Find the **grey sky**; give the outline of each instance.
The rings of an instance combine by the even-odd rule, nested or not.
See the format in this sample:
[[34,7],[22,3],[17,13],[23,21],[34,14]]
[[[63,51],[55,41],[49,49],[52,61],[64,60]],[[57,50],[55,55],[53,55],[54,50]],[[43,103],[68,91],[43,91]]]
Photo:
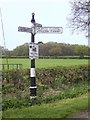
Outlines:
[[[66,24],[69,22],[66,19],[70,13],[70,6],[69,1],[71,0],[0,0],[0,7],[2,12],[2,16],[4,29],[6,46],[10,50],[15,48],[15,47],[31,41],[31,35],[28,33],[22,33],[18,32],[18,26],[31,27],[31,13],[34,12],[35,14],[35,18],[36,22],[41,24],[44,26],[50,26],[63,27],[63,33],[61,34],[36,34],[35,38],[35,42],[43,41],[45,43],[50,41],[62,43],[77,44],[79,44],[88,45],[88,41],[81,32],[81,34],[78,34],[74,33],[73,36],[69,28],[68,29]],[[0,43],[2,46],[4,45],[2,32],[1,25],[1,20],[0,23]]]

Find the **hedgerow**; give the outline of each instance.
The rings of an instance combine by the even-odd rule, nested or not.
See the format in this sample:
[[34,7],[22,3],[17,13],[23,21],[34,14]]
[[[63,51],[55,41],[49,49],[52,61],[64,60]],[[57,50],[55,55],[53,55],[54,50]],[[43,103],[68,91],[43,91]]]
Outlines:
[[[53,88],[55,87],[55,84],[58,88],[60,85],[60,88],[62,84],[68,84],[73,85],[75,83],[79,83],[77,82],[88,80],[89,78],[89,67],[85,66],[79,66],[74,67],[59,67],[47,69],[45,68],[40,69],[36,69],[36,80],[38,84],[38,82],[41,83],[43,85],[48,85]],[[23,69],[21,70],[15,70],[3,71],[2,74],[2,80],[3,80],[7,79],[5,80],[9,83],[13,81],[14,81],[15,78],[18,77],[16,78],[21,80],[21,84],[22,82],[26,82],[25,83],[30,81],[30,70],[28,69]]]
[[[3,105],[3,110],[10,108],[26,106],[31,105],[29,106],[36,104],[49,103],[53,101],[58,100],[70,98],[76,97],[79,95],[81,95],[88,92],[88,83],[90,82],[90,78],[88,74],[90,70],[89,67],[85,66],[76,66],[74,67],[59,67],[47,69],[36,69],[36,73],[37,91],[37,99],[33,101],[30,100],[29,96],[30,76],[30,70],[28,69],[17,70],[3,71],[2,76],[3,74],[3,82],[6,77],[7,83],[2,87]],[[12,81],[13,81],[16,76],[20,79],[21,83],[19,88],[15,88]],[[50,91],[51,88],[54,91],[51,91],[52,93],[51,95]],[[48,93],[46,96],[46,92]],[[22,95],[23,93],[23,97]],[[14,96],[11,96],[12,95]],[[10,97],[7,97],[8,96]]]

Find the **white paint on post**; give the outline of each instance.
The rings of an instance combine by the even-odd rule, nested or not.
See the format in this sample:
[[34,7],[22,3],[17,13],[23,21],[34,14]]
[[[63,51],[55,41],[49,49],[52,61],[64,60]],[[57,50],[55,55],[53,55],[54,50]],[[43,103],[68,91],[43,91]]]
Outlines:
[[37,88],[37,86],[30,86],[30,90],[31,89]]
[[30,73],[31,77],[35,77],[35,68],[31,68]]
[[34,99],[38,97],[36,96],[30,96],[30,99]]

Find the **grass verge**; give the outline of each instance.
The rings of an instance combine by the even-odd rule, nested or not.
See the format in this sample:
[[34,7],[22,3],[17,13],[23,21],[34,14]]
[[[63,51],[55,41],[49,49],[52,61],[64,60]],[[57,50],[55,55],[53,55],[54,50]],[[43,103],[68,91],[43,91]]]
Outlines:
[[9,109],[5,111],[3,111],[3,115],[2,113],[3,118],[66,118],[71,114],[77,112],[81,110],[87,109],[88,107],[88,94],[83,94],[85,95],[82,95],[78,97],[70,99],[58,100],[52,103],[46,104],[37,105],[26,107],[18,108],[14,109],[16,108]]

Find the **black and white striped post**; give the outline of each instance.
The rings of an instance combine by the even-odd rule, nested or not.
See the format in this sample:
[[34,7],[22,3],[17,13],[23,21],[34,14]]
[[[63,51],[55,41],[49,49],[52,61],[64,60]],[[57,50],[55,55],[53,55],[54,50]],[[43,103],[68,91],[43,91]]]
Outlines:
[[[32,99],[36,98],[36,90],[37,88],[36,83],[35,70],[35,58],[33,58],[31,59],[31,63],[30,76],[30,99]],[[31,43],[34,43],[35,41],[35,33],[31,33]],[[35,28],[35,22],[34,15],[36,14],[32,13],[32,17],[31,22],[32,23],[34,28]]]
[[29,46],[29,58],[31,58],[31,62],[30,77],[30,99],[35,99],[37,94],[36,95],[37,89],[36,83],[35,70],[35,58],[38,58],[38,46],[39,45],[35,44],[35,34],[39,34],[39,33],[44,34],[48,33],[46,34],[61,34],[63,32],[63,28],[61,27],[42,27],[42,24],[36,23],[34,18],[35,14],[33,13],[32,12],[32,17],[31,22],[33,25],[31,28],[19,26],[18,29],[19,32],[24,32],[31,33],[31,42]]

